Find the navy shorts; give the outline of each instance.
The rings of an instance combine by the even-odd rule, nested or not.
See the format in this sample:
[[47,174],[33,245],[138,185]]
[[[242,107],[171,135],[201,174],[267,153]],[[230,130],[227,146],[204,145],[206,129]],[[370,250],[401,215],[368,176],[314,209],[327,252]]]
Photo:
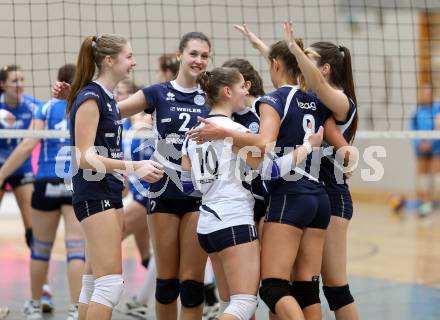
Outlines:
[[254,225],[240,225],[223,229],[207,234],[202,234],[198,233],[198,238],[200,245],[205,252],[209,253],[219,252],[227,248],[241,244],[248,243],[254,241],[258,238],[256,229]]
[[33,172],[26,172],[28,173],[23,173],[25,174],[11,176],[6,179],[5,180],[2,186],[0,186],[0,190],[5,190],[7,185],[8,185],[13,189],[15,189],[19,187],[27,184],[32,183],[36,180],[35,179]]
[[198,198],[188,199],[168,198],[161,196],[154,198],[150,199],[149,203],[149,207],[148,214],[161,213],[167,213],[176,215],[181,217],[187,213],[199,211],[199,208],[201,204],[201,199]]
[[267,210],[268,205],[268,201],[257,199],[255,199],[254,212],[254,220],[255,222],[259,222],[261,219],[261,218],[265,217]]
[[343,218],[349,220],[352,218],[353,212],[353,204],[351,194],[349,190],[348,185],[344,184],[339,184],[336,188],[328,187],[326,185],[326,190],[329,197],[331,208],[331,215]]
[[287,224],[301,229],[306,228],[311,228],[326,229],[330,220],[330,204],[329,199],[326,193],[314,195],[308,194],[271,194],[269,201],[269,206],[265,221],[270,222],[275,222],[283,224]]
[[77,218],[80,222],[86,218],[94,214],[105,211],[111,209],[118,209],[123,208],[122,198],[121,200],[93,200],[81,201],[72,205]]
[[32,208],[41,211],[51,211],[58,210],[64,205],[72,205],[72,193],[67,187],[62,179],[51,179],[49,180],[36,180],[34,183],[34,189],[32,194],[31,205]]

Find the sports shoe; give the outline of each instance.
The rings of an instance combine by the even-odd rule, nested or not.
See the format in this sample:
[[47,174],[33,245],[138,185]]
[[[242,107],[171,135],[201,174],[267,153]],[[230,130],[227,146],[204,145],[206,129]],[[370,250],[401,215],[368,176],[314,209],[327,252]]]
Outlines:
[[54,305],[52,299],[52,294],[50,286],[47,284],[45,284],[44,286],[43,284],[42,295],[40,299],[40,302],[43,314],[44,313],[50,313],[53,311],[54,307]]
[[23,312],[25,317],[25,320],[38,320],[42,319],[42,314],[41,307],[38,301],[32,300],[30,300],[25,302],[24,308]]
[[68,311],[68,315],[67,320],[78,320],[78,305],[76,304],[71,304]]
[[132,297],[121,306],[121,307],[117,309],[122,313],[138,318],[142,319],[146,319],[147,317],[148,308],[147,305],[145,305],[137,301],[136,297]]
[[218,313],[220,308],[220,304],[218,302],[211,305],[209,305],[205,304],[203,311],[203,320],[212,320],[217,319]]

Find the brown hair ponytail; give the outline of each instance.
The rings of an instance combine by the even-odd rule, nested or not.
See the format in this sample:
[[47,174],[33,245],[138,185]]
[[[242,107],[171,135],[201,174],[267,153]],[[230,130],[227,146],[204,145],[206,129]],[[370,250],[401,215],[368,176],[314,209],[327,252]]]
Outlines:
[[71,91],[67,99],[68,104],[66,112],[69,114],[72,108],[73,103],[79,93],[85,85],[93,79],[96,68],[100,71],[104,57],[109,56],[115,58],[122,50],[125,44],[128,42],[127,39],[119,35],[109,34],[105,34],[98,37],[94,36],[90,36],[86,37],[81,46],[76,66],[76,70],[71,89]]

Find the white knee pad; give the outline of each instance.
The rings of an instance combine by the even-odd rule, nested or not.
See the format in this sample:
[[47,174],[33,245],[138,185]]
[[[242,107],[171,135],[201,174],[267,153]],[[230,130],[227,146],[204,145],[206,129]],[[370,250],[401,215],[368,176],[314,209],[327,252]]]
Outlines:
[[121,274],[115,274],[111,275],[107,275],[99,278],[95,280],[95,288],[92,296],[91,301],[101,304],[113,309],[118,303],[123,291],[124,285],[123,278]]
[[232,295],[230,302],[224,313],[232,315],[236,317],[240,320],[249,320],[253,316],[257,309],[258,303],[257,297],[254,295],[240,294]]
[[229,305],[230,301],[224,301],[220,299],[219,298],[219,302],[220,306],[219,308],[218,315],[219,315],[223,314],[226,309]]
[[95,278],[93,275],[88,274],[84,274],[82,277],[82,286],[79,297],[79,303],[88,304],[89,304],[91,298],[94,290],[94,286]]

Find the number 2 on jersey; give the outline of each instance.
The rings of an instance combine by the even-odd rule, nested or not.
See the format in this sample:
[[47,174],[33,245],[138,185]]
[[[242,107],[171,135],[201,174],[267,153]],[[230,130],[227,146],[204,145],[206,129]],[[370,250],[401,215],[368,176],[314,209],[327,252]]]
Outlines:
[[184,120],[181,126],[180,125],[179,131],[184,132],[185,132],[189,131],[188,124],[190,122],[191,116],[189,113],[180,113],[179,116],[179,120]]

